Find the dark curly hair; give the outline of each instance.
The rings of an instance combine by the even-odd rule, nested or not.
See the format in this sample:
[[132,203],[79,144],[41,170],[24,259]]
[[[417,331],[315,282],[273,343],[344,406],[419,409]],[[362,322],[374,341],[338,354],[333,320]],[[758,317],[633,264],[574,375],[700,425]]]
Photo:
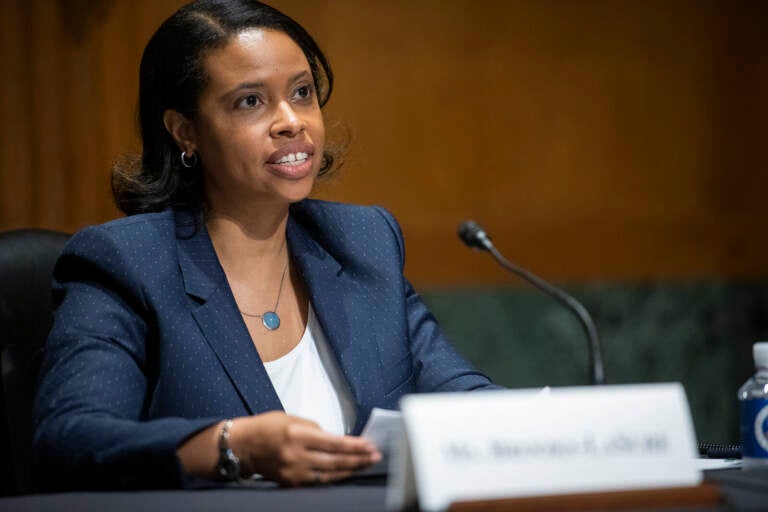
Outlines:
[[[179,149],[164,125],[163,116],[166,110],[173,109],[190,118],[196,113],[198,99],[207,84],[208,79],[203,68],[203,62],[206,52],[225,46],[233,36],[252,28],[266,28],[280,31],[288,35],[301,48],[309,63],[321,108],[327,103],[333,89],[333,75],[329,62],[314,40],[301,25],[276,9],[254,0],[197,0],[181,8],[161,25],[149,41],[143,53],[140,68],[138,119],[143,147],[140,159],[124,159],[115,165],[112,174],[112,191],[117,207],[127,215],[160,211],[170,206],[203,208],[202,172],[200,166],[189,169],[182,167]],[[324,151],[320,177],[330,172],[334,162],[334,150]]]

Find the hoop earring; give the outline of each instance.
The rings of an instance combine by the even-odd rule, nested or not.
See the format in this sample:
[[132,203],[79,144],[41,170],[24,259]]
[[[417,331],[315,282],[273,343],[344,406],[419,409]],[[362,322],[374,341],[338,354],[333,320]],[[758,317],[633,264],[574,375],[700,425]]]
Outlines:
[[186,151],[182,151],[181,156],[181,161],[182,165],[186,168],[190,168],[195,167],[198,161],[197,153],[192,152],[188,155]]

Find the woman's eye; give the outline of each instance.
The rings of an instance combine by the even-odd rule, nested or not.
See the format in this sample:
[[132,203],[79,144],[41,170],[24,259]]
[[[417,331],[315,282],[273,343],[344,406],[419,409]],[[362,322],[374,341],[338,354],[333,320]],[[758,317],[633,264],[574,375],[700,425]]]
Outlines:
[[261,102],[257,95],[249,95],[245,97],[240,101],[240,106],[244,107],[251,108],[258,106]]
[[306,99],[312,96],[312,87],[308,85],[305,85],[300,87],[296,90],[296,96],[301,99]]

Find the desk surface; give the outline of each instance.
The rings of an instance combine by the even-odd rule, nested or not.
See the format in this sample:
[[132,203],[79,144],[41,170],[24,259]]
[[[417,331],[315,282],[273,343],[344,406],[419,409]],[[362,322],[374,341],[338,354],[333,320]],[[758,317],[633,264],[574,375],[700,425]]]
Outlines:
[[[127,492],[83,492],[60,494],[33,495],[0,499],[0,511],[84,511],[133,512],[137,510],[153,512],[167,512],[171,510],[206,511],[278,510],[287,512],[298,511],[335,511],[344,512],[377,511],[384,512],[386,487],[381,479],[328,486],[296,489],[272,488],[237,488],[194,490],[141,491]],[[707,472],[707,480],[714,483],[721,491],[727,503],[717,506],[672,509],[664,508],[665,512],[676,510],[692,512],[751,511],[768,510],[768,472],[746,474],[738,469]]]
[[342,512],[385,511],[385,485],[341,485],[295,489],[270,489],[234,488],[218,489],[117,492],[83,492],[56,494],[33,495],[0,499],[0,511],[37,511],[104,512],[165,512],[180,510],[192,512],[203,511],[241,512],[249,510],[302,511],[337,511]]

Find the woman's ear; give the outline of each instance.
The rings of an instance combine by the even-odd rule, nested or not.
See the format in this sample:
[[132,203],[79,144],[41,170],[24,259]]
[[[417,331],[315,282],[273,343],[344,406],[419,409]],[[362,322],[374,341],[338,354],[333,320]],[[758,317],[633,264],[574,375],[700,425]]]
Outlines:
[[196,152],[196,136],[193,124],[182,114],[172,109],[167,109],[163,115],[163,120],[165,128],[171,135],[180,149],[180,151],[184,151],[190,154]]

